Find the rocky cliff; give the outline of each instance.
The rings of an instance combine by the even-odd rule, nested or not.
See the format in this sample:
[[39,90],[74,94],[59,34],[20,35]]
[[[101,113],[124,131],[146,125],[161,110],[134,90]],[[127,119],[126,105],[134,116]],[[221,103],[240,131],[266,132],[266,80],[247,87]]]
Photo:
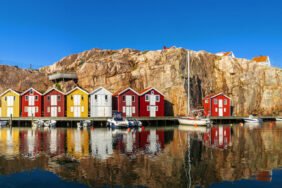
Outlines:
[[[53,83],[49,82],[45,75],[56,72],[76,72],[78,77],[78,85],[88,91],[92,91],[98,87],[102,86],[112,92],[125,88],[130,87],[138,91],[148,87],[154,87],[164,93],[166,101],[166,115],[172,115],[185,114],[187,108],[186,104],[187,94],[187,51],[182,48],[174,48],[172,49],[141,52],[137,50],[128,49],[116,50],[108,50],[94,49],[77,54],[74,54],[64,58],[53,65],[42,68],[37,72],[25,70],[5,71],[3,67],[0,67],[0,75],[4,76],[5,80],[1,80],[0,87],[1,91],[9,87],[22,90],[32,86],[43,90],[52,87]],[[264,115],[273,115],[282,112],[282,70],[276,68],[259,65],[249,60],[229,57],[222,57],[202,51],[197,52],[191,51],[190,73],[191,93],[191,109],[202,108],[202,98],[206,95],[219,92],[223,92],[232,98],[232,103],[235,115],[246,115],[253,113]],[[63,91],[69,90],[76,85],[73,81],[59,83]]]

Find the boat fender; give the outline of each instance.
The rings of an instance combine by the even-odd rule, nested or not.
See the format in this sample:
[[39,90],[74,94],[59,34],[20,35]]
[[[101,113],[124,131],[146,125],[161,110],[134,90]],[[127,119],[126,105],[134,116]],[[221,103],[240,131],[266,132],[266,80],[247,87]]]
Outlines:
[[132,130],[129,128],[128,127],[127,132],[130,132]]
[[197,124],[195,122],[194,127],[197,127]]

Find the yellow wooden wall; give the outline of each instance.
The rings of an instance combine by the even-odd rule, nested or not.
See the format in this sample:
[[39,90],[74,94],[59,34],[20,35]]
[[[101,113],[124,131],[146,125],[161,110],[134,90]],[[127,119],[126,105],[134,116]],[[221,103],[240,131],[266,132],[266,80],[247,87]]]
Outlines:
[[81,103],[79,104],[82,104],[78,106],[82,107],[83,105],[84,109],[84,112],[81,112],[81,117],[88,117],[88,94],[84,92],[79,89],[77,89],[75,90],[69,94],[67,95],[66,100],[67,106],[66,104],[67,117],[74,117],[74,112],[71,112],[71,107],[74,107],[74,99],[71,99],[71,96],[76,95],[80,95],[82,96],[83,94],[83,101],[81,98]]
[[5,101],[5,96],[11,96],[16,97],[15,101],[13,101],[13,117],[19,117],[20,115],[20,96],[14,92],[12,91],[8,91],[8,92],[1,96],[1,117],[7,117],[7,102],[9,101]]

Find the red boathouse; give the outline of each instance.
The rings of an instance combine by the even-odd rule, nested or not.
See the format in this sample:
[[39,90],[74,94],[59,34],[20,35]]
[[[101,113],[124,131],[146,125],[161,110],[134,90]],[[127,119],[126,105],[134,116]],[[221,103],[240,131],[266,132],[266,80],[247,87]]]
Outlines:
[[215,94],[207,96],[203,99],[204,109],[204,115],[207,116],[231,116],[231,98],[230,98],[222,93],[217,93],[219,94]]
[[44,99],[44,117],[64,117],[65,113],[65,94],[60,91],[54,88],[52,88],[44,93],[43,95]]
[[42,94],[38,91],[32,88],[30,88],[21,94],[21,116],[24,117],[41,117],[42,113]]
[[164,116],[164,96],[161,92],[154,88],[149,88],[145,89],[140,92],[139,93],[140,109],[139,113],[140,117],[159,117]]
[[119,91],[113,94],[114,110],[118,110],[116,111],[121,112],[124,117],[138,117],[139,115],[139,94],[131,88],[130,87],[126,89],[125,90]]

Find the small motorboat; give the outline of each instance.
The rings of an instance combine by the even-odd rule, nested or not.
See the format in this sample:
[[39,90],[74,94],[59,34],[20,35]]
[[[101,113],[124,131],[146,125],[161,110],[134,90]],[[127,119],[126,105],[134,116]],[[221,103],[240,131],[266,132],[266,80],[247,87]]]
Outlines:
[[210,119],[206,118],[199,118],[183,117],[179,117],[178,120],[179,124],[182,125],[196,125],[194,124],[202,126],[206,125],[210,125],[211,123]]
[[56,123],[58,123],[54,120],[48,120],[44,122],[44,127],[56,127]]
[[42,120],[34,120],[32,123],[32,127],[34,128],[38,128],[43,127],[44,123],[44,121]]
[[261,118],[252,116],[251,114],[248,118],[245,118],[243,119],[245,123],[262,123],[263,122]]
[[128,123],[129,127],[142,127],[142,122],[135,119],[131,117],[129,117],[125,119],[129,122]]
[[282,118],[276,118],[276,121],[282,121]]
[[5,120],[1,120],[0,123],[0,127],[3,127],[8,125],[9,123],[9,121]]
[[86,121],[81,121],[77,123],[77,128],[88,127],[92,126],[91,125],[91,121],[89,120],[84,120]]
[[115,111],[114,116],[112,119],[108,119],[107,122],[107,127],[114,128],[128,128],[129,126],[129,121],[125,119],[125,120],[123,119],[122,114],[121,112],[116,112]]

